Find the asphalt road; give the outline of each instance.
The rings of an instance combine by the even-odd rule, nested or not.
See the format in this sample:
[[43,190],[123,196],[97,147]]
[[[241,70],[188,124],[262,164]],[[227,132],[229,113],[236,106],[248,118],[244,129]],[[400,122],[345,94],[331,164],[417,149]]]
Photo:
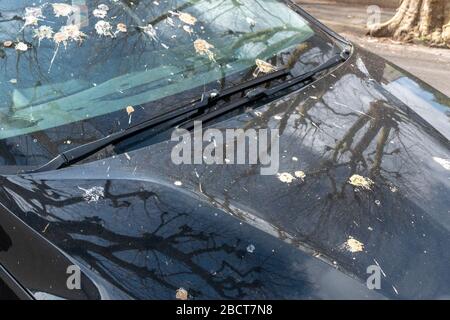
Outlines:
[[[450,97],[450,49],[429,48],[421,45],[405,44],[400,44],[390,40],[373,38],[365,36],[367,19],[368,19],[367,6],[362,6],[343,4],[338,4],[332,1],[322,0],[299,0],[298,3],[307,11],[333,29],[343,35],[350,40],[394,63],[418,77]],[[395,10],[389,9],[382,9],[382,21],[386,20],[394,15]]]

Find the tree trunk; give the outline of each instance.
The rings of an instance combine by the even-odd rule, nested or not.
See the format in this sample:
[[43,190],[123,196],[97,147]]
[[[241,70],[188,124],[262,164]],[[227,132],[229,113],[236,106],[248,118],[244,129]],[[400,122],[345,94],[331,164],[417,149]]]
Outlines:
[[370,28],[368,34],[377,37],[390,37],[396,40],[409,42],[416,40],[423,41],[431,45],[438,46],[446,46],[450,47],[450,0],[403,0],[395,16],[390,20],[384,23],[376,25]]

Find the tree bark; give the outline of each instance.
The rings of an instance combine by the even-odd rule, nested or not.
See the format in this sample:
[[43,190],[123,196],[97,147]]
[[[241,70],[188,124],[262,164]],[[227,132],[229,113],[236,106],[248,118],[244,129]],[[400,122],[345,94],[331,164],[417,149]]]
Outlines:
[[450,47],[450,0],[403,0],[395,16],[387,22],[375,25],[369,29],[368,34],[375,37],[389,37],[396,40],[409,42],[414,41],[422,41],[434,46],[445,46]]

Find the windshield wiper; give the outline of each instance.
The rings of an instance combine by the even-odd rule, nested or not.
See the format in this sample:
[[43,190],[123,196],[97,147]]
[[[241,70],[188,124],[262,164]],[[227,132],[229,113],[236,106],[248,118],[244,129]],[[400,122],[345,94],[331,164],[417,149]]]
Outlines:
[[201,96],[203,97],[193,104],[186,105],[174,110],[155,117],[121,131],[112,134],[89,143],[84,144],[69,150],[61,153],[47,163],[36,169],[25,173],[35,173],[60,169],[71,165],[87,158],[108,146],[116,144],[140,133],[154,128],[164,124],[166,129],[177,126],[181,126],[190,130],[193,126],[193,121],[202,121],[206,122],[240,107],[265,97],[269,97],[279,92],[300,84],[312,79],[316,75],[333,67],[345,61],[350,53],[349,49],[345,49],[343,52],[334,56],[329,60],[311,71],[299,76],[290,79],[276,86],[268,88],[260,88],[250,91],[243,97],[235,101],[220,107],[213,111],[204,113],[212,106],[215,105],[218,101],[233,95],[259,86],[265,83],[284,77],[291,75],[291,70],[286,69],[282,69],[221,91],[213,90]]
[[257,88],[248,92],[245,96],[234,102],[230,103],[198,117],[179,127],[181,127],[189,130],[194,127],[194,121],[200,121],[205,123],[243,106],[263,98],[267,98],[292,87],[302,84],[309,80],[314,79],[315,76],[340,64],[347,60],[351,52],[351,47],[346,47],[341,53],[337,54],[321,65],[306,73],[292,78],[278,85],[268,88]]

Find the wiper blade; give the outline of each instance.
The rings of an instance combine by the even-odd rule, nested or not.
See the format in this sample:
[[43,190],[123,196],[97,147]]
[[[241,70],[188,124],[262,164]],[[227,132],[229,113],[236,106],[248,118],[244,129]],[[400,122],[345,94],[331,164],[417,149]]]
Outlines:
[[87,158],[92,155],[110,145],[116,144],[137,134],[151,129],[163,124],[166,124],[168,128],[175,126],[178,123],[182,123],[199,114],[213,104],[222,99],[224,99],[237,93],[251,89],[265,83],[290,75],[290,70],[284,68],[272,73],[256,78],[244,83],[220,91],[214,90],[203,94],[201,98],[194,102],[145,121],[139,124],[109,135],[105,137],[79,146],[59,154],[51,160],[39,168],[24,173],[34,173],[55,170],[63,168]]
[[193,126],[193,121],[202,121],[206,122],[264,97],[268,97],[309,80],[317,74],[329,69],[343,62],[347,59],[349,52],[347,49],[311,71],[299,76],[293,78],[271,88],[263,88],[255,89],[249,92],[243,97],[234,102],[225,105],[210,112],[203,113],[218,101],[240,92],[243,92],[266,83],[292,74],[289,69],[282,69],[221,91],[211,91],[203,95],[201,99],[193,104],[187,105],[145,121],[139,124],[109,135],[105,137],[86,144],[82,145],[61,153],[44,165],[26,173],[34,173],[55,170],[66,167],[83,160],[103,149],[111,145],[116,144],[140,133],[154,128],[164,124],[166,130],[177,125],[190,130]]
[[330,69],[346,61],[350,53],[350,49],[346,48],[343,52],[334,56],[323,64],[304,74],[293,78],[273,87],[267,88],[257,88],[247,93],[246,96],[236,101],[205,114],[180,127],[190,130],[194,127],[194,121],[208,122],[209,121],[233,110],[260,99],[270,97],[278,93],[312,79],[318,74]]

